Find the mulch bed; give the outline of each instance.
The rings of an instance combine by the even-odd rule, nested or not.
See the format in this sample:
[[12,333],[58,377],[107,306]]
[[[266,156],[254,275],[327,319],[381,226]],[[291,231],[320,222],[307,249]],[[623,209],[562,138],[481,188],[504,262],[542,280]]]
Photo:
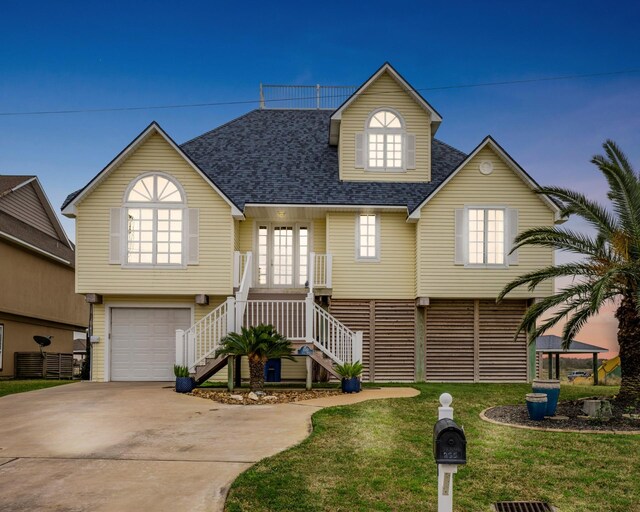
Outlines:
[[586,419],[578,417],[586,414],[582,411],[583,400],[575,400],[577,401],[559,402],[556,412],[556,416],[564,416],[568,419],[545,419],[541,421],[533,421],[529,419],[526,405],[517,405],[497,406],[483,411],[486,418],[502,423],[520,426],[573,431],[598,432],[604,433],[618,431],[640,431],[640,420],[615,416],[607,420],[592,418]]
[[[196,388],[190,395],[212,400],[217,402],[234,405],[263,405],[289,403],[318,398],[340,395],[342,394],[341,390],[334,389],[302,390],[268,390],[266,395],[260,397],[257,401],[249,398],[249,391],[245,390],[239,390],[232,393],[226,390],[218,390],[202,388]],[[232,397],[241,396],[242,400]]]

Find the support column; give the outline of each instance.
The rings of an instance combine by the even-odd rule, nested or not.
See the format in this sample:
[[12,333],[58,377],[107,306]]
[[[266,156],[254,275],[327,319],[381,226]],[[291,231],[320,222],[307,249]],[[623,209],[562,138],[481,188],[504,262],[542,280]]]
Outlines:
[[559,380],[560,378],[560,353],[556,353],[556,366],[555,370],[556,380]]
[[548,367],[549,365],[548,372],[548,378],[551,379],[553,378],[553,355],[550,351],[550,353],[548,353]]
[[305,356],[306,362],[306,389],[311,391],[312,387],[312,377],[313,373],[312,362],[313,362],[310,356]]
[[593,355],[593,365],[594,385],[598,386],[597,385],[599,384],[598,365],[598,354],[594,352]]
[[228,390],[233,393],[234,387],[234,376],[235,360],[235,356],[229,356],[227,363],[228,383]]
[[235,356],[235,370],[234,374],[235,386],[239,388],[242,384],[241,383],[242,376],[241,378],[241,356],[237,356],[236,358]]

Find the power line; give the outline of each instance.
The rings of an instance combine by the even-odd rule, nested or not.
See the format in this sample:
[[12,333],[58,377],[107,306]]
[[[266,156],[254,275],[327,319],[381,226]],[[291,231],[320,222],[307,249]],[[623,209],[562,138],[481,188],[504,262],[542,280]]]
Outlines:
[[[24,116],[93,113],[118,112],[150,110],[159,110],[206,107],[227,106],[249,104],[259,104],[261,100],[250,100],[226,101],[182,104],[101,108],[32,111],[22,112],[0,112],[0,116]],[[640,68],[629,69],[606,72],[566,75],[537,78],[475,83],[433,87],[411,88],[405,90],[416,92],[474,88],[496,86],[512,85],[541,82],[568,80],[638,73]],[[316,100],[318,96],[314,95],[309,97],[283,98],[267,100],[266,103],[306,100]],[[365,96],[372,93],[361,92],[356,95]],[[382,91],[374,94],[390,93],[392,91]],[[319,96],[323,99],[328,96]]]

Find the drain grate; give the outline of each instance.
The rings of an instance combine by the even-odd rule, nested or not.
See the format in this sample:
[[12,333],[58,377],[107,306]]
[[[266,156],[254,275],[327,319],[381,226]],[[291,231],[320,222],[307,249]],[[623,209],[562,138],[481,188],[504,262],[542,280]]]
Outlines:
[[495,512],[554,512],[555,509],[545,502],[525,502],[521,501],[519,502],[499,502],[494,504],[494,508]]

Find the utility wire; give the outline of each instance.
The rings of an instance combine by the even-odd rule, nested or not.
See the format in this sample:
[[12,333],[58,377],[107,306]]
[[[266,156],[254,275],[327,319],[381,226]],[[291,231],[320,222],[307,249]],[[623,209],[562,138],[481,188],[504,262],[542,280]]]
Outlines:
[[[259,104],[261,100],[238,100],[200,103],[121,107],[59,110],[52,110],[17,112],[0,112],[0,116],[23,116],[69,114],[115,112],[191,108],[225,106],[248,104]],[[511,85],[540,82],[568,80],[638,73],[640,68],[630,69],[606,72],[566,75],[549,77],[476,83],[445,86],[416,88],[407,88],[405,92],[433,91]],[[265,100],[266,103],[307,100],[315,100],[319,98],[336,97],[332,96],[313,95],[308,97],[282,98]],[[361,92],[356,96],[365,96],[372,93]],[[392,93],[390,91],[383,91],[374,94]]]

